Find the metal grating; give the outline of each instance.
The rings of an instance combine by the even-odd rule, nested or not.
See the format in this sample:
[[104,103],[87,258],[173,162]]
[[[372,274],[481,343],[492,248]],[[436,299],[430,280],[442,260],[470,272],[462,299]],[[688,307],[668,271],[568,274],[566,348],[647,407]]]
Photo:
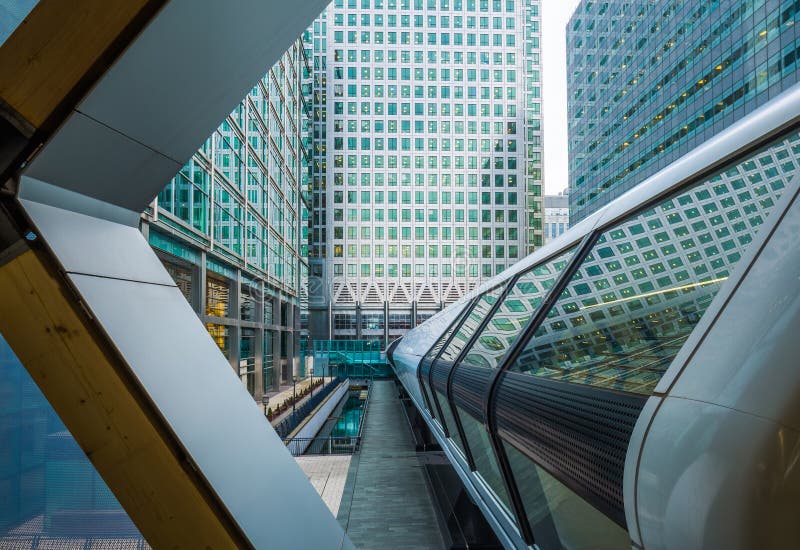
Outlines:
[[461,363],[455,370],[452,383],[453,396],[454,402],[471,415],[477,420],[482,422],[484,419],[484,396],[490,384],[495,371],[490,369],[471,366]]
[[507,372],[497,391],[496,411],[498,434],[622,527],[626,526],[622,491],[625,456],[635,423],[646,401],[646,396],[627,394],[594,387],[543,379],[524,374]]

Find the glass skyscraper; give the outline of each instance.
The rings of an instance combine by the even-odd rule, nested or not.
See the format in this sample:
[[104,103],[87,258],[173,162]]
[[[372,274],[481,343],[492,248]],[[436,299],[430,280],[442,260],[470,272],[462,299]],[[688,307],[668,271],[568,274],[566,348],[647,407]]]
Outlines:
[[578,6],[567,27],[567,56],[570,170],[570,209],[573,222],[593,212],[686,153],[760,105],[797,82],[797,57],[800,38],[796,29],[800,6],[793,0],[736,0],[595,2],[584,0]]
[[540,0],[335,0],[306,33],[306,47],[314,65],[307,89],[313,112],[311,152],[313,211],[310,245],[311,331],[317,338],[392,340],[475,287],[479,282],[498,273],[542,243],[542,177],[540,21]]
[[308,71],[306,55],[299,38],[214,132],[157,197],[142,219],[142,230],[168,270],[250,392],[257,400],[266,391],[288,383],[299,368],[301,304],[307,297],[307,228],[308,212],[306,135],[308,130],[308,110],[301,89],[301,74]]

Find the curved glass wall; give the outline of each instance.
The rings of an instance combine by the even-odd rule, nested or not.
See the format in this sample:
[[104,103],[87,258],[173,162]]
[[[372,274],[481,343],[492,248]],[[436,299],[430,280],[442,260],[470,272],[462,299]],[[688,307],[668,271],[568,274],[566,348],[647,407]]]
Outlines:
[[[591,250],[581,259],[577,271],[509,370],[567,383],[604,388],[640,395],[650,394],[764,224],[788,183],[794,178],[800,158],[800,136],[793,133],[712,176],[635,213],[601,233]],[[558,474],[543,467],[526,450],[500,438],[537,544],[543,547],[585,548],[590,547],[617,548],[630,547],[625,529],[573,491]]]
[[[435,390],[431,394],[455,441],[458,427],[465,441],[456,443],[507,511],[512,509],[506,487],[513,486],[522,498],[519,520],[528,522],[537,544],[543,547],[629,547],[621,491],[629,434],[644,403],[745,254],[797,172],[800,159],[800,136],[795,130],[772,141],[771,145],[728,163],[727,167],[666,197],[660,197],[593,234],[593,245],[579,256],[571,248],[541,264],[505,281],[474,299],[474,304],[437,344],[441,354],[431,356]],[[516,341],[569,264],[575,269],[556,298],[548,302],[546,315],[526,342]],[[575,408],[607,407],[609,402],[616,407],[600,428],[581,422]],[[560,470],[541,457],[564,458],[558,451],[571,444],[584,459],[579,469]],[[507,425],[498,432],[498,425],[487,426],[483,413],[487,391],[497,367],[504,368],[488,406],[497,416],[489,418]],[[512,362],[503,366],[504,357],[515,343],[522,349]],[[551,384],[554,397],[542,391],[542,384]],[[501,444],[500,455],[493,452],[496,440]],[[570,395],[580,395],[578,405]],[[510,433],[524,438],[512,440]],[[507,466],[511,475],[504,479]]]
[[[452,323],[442,334],[442,335],[425,355],[420,363],[419,369],[420,369],[421,388],[426,397],[429,404],[433,407],[433,399],[428,377],[432,363],[436,358],[450,337],[459,325],[464,317],[470,310],[471,305],[467,304]],[[435,418],[439,416],[438,411],[429,410],[430,415]]]
[[512,512],[512,508],[499,466],[485,425],[466,412],[461,407],[456,406],[464,431],[465,436],[468,441],[475,465],[476,470],[497,496],[505,508],[512,520],[517,521]]
[[[467,314],[461,326],[457,329],[455,334],[436,362],[444,362],[449,365],[453,364],[470,341],[474,334],[502,294],[505,287],[501,285],[488,291],[477,299],[474,306]],[[447,396],[438,388],[434,388],[437,400],[450,434],[458,433],[456,421]],[[465,443],[454,437],[454,441],[458,443],[461,451],[466,454]],[[452,370],[452,365],[446,371]],[[466,444],[472,443],[468,440]]]
[[796,134],[718,174],[639,213],[603,232],[545,319],[510,370],[558,380],[649,395],[743,254],[796,170],[795,150],[800,144]]
[[505,286],[501,285],[490,290],[480,296],[451,341],[444,350],[439,359],[441,361],[455,362],[459,355],[469,342],[475,332],[486,317],[502,294]]

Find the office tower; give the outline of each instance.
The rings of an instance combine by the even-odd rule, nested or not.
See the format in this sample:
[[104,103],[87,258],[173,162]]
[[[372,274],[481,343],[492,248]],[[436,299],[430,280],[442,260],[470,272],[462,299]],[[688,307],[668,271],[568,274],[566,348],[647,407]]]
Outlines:
[[570,209],[573,222],[588,215],[729,126],[797,81],[796,49],[798,7],[794,1],[670,1],[594,2],[582,0],[567,26],[568,106],[570,154]]
[[304,138],[309,118],[299,82],[307,61],[299,38],[226,118],[160,194],[142,218],[142,230],[179,287],[254,398],[260,399],[265,391],[290,382],[300,364],[300,303],[307,291],[306,224],[308,219],[306,154]]
[[317,338],[392,340],[542,244],[540,1],[532,0],[335,0],[306,33],[306,46],[314,63],[308,91],[313,110],[312,165],[313,210],[310,246],[311,332]]
[[544,195],[544,238],[545,244],[564,233],[569,227],[569,194],[563,192],[556,195]]

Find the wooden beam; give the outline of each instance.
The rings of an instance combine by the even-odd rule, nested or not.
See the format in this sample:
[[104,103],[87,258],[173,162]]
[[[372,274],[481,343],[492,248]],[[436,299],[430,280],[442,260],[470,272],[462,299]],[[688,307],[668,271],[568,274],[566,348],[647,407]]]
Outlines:
[[122,361],[81,306],[72,290],[54,268],[45,250],[28,250],[0,267],[0,331],[60,417],[148,542],[155,548],[245,548],[251,546],[208,485],[185,456],[176,439]]
[[41,0],[8,39],[0,48],[0,99],[33,127],[40,128],[58,110],[64,118],[147,23],[162,5],[163,1],[141,0]]

